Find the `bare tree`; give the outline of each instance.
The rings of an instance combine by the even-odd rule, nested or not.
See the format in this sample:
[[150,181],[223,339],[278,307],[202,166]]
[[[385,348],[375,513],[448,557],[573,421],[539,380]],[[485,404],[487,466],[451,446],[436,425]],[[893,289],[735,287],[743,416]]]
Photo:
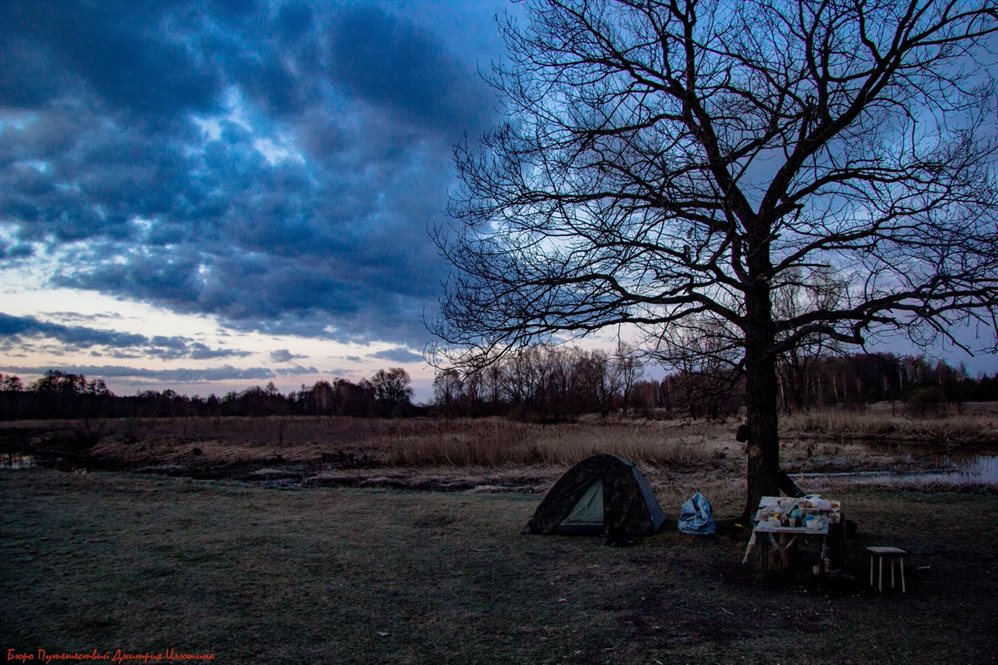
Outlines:
[[[459,146],[455,154],[463,188],[451,204],[458,224],[436,232],[441,249],[458,270],[444,294],[437,332],[446,348],[467,347],[491,354],[554,334],[584,333],[631,322],[667,335],[676,323],[708,313],[740,332],[750,438],[746,511],[763,495],[778,492],[779,456],[776,362],[781,353],[817,336],[857,345],[881,330],[948,335],[954,322],[971,317],[992,333],[996,327],[995,96],[984,39],[996,32],[997,12],[992,1],[874,0],[741,0],[533,0],[527,25],[504,24],[509,60],[494,67],[491,81],[504,99],[509,120],[486,136],[480,146]],[[830,308],[814,304],[789,317],[775,315],[772,288],[790,270],[806,279],[816,270],[833,272],[850,287],[840,302]]]
[[[774,315],[781,320],[789,320],[815,309],[831,311],[840,306],[850,286],[837,278],[828,270],[815,269],[808,278],[802,277],[799,270],[787,270],[780,282],[773,285],[772,298]],[[836,350],[837,344],[818,332],[798,339],[796,344],[789,347],[778,357],[777,370],[781,400],[786,411],[802,410],[809,405],[809,397],[817,382],[815,366],[822,358]]]
[[546,416],[557,420],[579,411],[580,404],[578,399],[579,367],[584,352],[574,347],[545,345],[540,348],[542,362],[545,367],[543,384],[541,388],[541,405]]
[[436,374],[433,384],[434,400],[436,405],[443,408],[449,416],[453,405],[464,397],[464,382],[459,371],[454,368],[448,368],[440,371]]
[[543,381],[544,369],[540,360],[540,350],[536,347],[523,347],[508,355],[502,365],[501,382],[502,390],[509,402],[516,404],[530,404],[534,403],[538,394],[538,389]]
[[391,409],[408,405],[413,395],[413,389],[411,385],[411,380],[408,374],[403,368],[396,367],[386,370],[380,369],[373,376],[370,381],[373,386],[375,399]]
[[24,388],[22,379],[15,375],[6,375],[0,374],[0,391],[9,392],[21,392]]
[[740,379],[741,342],[740,331],[713,314],[700,315],[692,315],[670,327],[668,335],[656,340],[653,353],[664,367],[676,370],[677,374],[666,379],[673,391],[679,390],[691,418],[705,417],[717,420],[728,411],[725,406],[729,404],[733,393]]
[[586,353],[581,354],[577,362],[579,383],[585,395],[593,401],[601,416],[605,417],[609,414],[614,400],[618,395],[620,387],[620,376],[608,354],[598,349],[594,349]]
[[644,363],[637,349],[627,343],[619,342],[613,358],[615,372],[619,375],[621,403],[623,413],[627,413],[635,385],[641,378],[644,372]]

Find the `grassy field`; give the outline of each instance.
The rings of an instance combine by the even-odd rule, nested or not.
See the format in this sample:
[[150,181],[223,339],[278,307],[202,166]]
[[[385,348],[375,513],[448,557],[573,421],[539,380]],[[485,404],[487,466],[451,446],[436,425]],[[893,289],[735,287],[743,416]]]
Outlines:
[[[839,494],[850,517],[860,521],[860,539],[851,544],[850,569],[858,580],[820,581],[806,574],[763,579],[752,564],[739,565],[748,534],[733,521],[741,509],[736,492],[712,496],[720,522],[719,536],[702,540],[677,533],[673,527],[630,548],[605,548],[598,539],[518,535],[541,498],[532,495],[316,488],[277,490],[244,483],[103,472],[76,474],[36,469],[0,472],[0,579],[2,647],[16,652],[104,651],[212,653],[221,663],[987,663],[998,657],[998,498],[992,495],[906,493],[850,489]],[[870,593],[864,584],[866,544],[893,544],[910,550],[908,595]],[[659,495],[673,519],[679,506]]]
[[[645,468],[664,475],[697,472],[702,479],[744,477],[744,447],[733,439],[739,420],[715,422],[639,418],[584,418],[576,422],[547,425],[514,422],[501,418],[419,418],[398,420],[339,417],[207,418],[187,418],[0,422],[0,450],[73,452],[72,464],[92,469],[139,470],[195,477],[256,480],[285,478],[305,484],[359,484],[381,476],[388,486],[403,486],[415,477],[420,484],[427,475],[442,477],[441,486],[496,484],[517,488],[544,486],[555,474],[597,452],[622,454]],[[864,470],[921,470],[936,463],[925,456],[926,448],[960,453],[998,450],[998,407],[965,405],[965,412],[946,418],[909,418],[878,407],[862,411],[825,410],[790,416],[781,419],[781,460],[789,472]]]

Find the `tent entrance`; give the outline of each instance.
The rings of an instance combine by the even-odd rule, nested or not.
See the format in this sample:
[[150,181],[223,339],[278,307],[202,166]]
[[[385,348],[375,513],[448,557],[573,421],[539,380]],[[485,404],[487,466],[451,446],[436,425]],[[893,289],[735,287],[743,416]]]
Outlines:
[[601,534],[605,531],[604,516],[604,502],[603,479],[597,479],[592,482],[566,516],[557,527],[557,532],[568,534]]

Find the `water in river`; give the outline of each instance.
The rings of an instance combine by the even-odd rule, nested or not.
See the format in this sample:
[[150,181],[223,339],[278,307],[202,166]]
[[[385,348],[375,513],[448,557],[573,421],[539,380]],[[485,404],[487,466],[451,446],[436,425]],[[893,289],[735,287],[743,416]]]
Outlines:
[[[802,478],[820,478],[839,479],[860,484],[867,483],[900,482],[909,484],[985,485],[998,487],[998,455],[986,454],[955,457],[941,455],[936,458],[933,470],[916,472],[870,471],[815,473],[803,473]],[[54,460],[36,457],[35,455],[20,453],[1,453],[0,458],[0,469],[28,469],[40,466],[50,466]]]
[[907,484],[981,485],[998,486],[998,455],[970,455],[958,457],[939,456],[935,469],[916,472],[874,471],[819,473],[804,473],[803,478],[834,478],[859,483],[880,483],[890,481],[901,481]]
[[958,484],[977,484],[998,485],[998,455],[976,455],[957,460],[949,470],[924,474],[928,482],[942,482]]

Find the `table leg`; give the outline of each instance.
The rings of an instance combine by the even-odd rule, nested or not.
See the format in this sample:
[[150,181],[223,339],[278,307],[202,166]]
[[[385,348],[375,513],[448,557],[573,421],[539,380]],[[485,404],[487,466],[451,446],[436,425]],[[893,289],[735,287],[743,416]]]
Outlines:
[[882,592],[883,580],[883,570],[882,572],[883,564],[883,556],[878,556],[878,588],[880,592]]
[[874,586],[874,556],[875,555],[871,554],[870,559],[870,580],[869,584],[871,588]]
[[756,543],[756,532],[753,530],[744,555],[742,562],[743,566],[747,562],[750,554],[752,550]]
[[905,579],[904,574],[904,558],[901,556],[899,560],[900,566],[901,588],[903,593],[906,593]]

